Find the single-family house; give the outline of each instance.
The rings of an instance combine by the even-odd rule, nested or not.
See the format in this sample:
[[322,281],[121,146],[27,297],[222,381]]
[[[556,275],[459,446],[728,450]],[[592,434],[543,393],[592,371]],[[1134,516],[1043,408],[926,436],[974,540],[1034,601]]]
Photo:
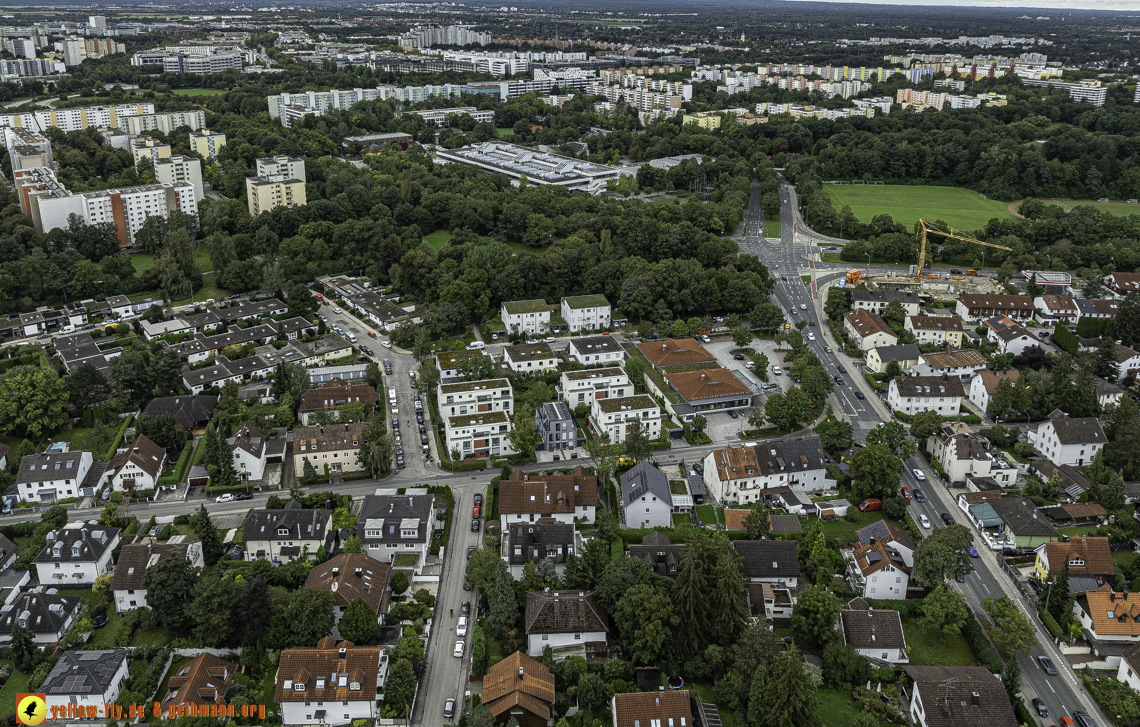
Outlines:
[[898,342],[898,337],[881,317],[862,308],[855,308],[844,313],[843,329],[856,343],[861,351],[866,352],[874,348],[882,346],[895,346]]
[[129,649],[107,650],[82,650],[74,648],[64,651],[40,686],[39,691],[45,695],[45,703],[49,714],[52,709],[65,709],[69,706],[86,711],[90,708],[100,709],[116,701],[129,674]]
[[52,503],[58,500],[78,496],[80,487],[93,465],[92,452],[82,451],[61,452],[52,450],[47,452],[24,456],[21,460],[16,476],[16,484],[19,499],[33,504]]
[[930,344],[953,347],[960,347],[962,343],[964,332],[961,320],[957,316],[940,316],[916,315],[907,317],[904,322],[904,329],[911,332],[919,344]]
[[250,511],[243,524],[243,535],[249,560],[266,559],[281,565],[287,564],[296,558],[305,557],[311,560],[317,559],[319,550],[323,547],[328,551],[332,549],[332,511],[323,509],[303,509],[296,500],[291,500],[284,509],[255,509]]
[[888,609],[872,609],[864,599],[857,597],[848,602],[841,611],[839,627],[843,637],[843,643],[852,648],[859,654],[873,663],[891,666],[909,663],[904,633],[899,612]]
[[157,485],[167,461],[167,454],[165,449],[156,444],[144,435],[139,434],[134,443],[108,463],[105,473],[105,480],[116,492],[153,490]]
[[1111,642],[1140,642],[1140,593],[1114,592],[1111,586],[1106,584],[1095,590],[1077,594],[1073,606],[1073,613],[1080,625],[1098,641]]
[[1118,681],[1135,691],[1140,691],[1140,643],[1129,647],[1121,656],[1121,660],[1116,677]]
[[655,531],[646,535],[642,540],[641,544],[630,544],[627,548],[628,557],[637,558],[647,563],[657,574],[673,578],[677,578],[681,555],[685,547],[684,543],[673,544],[668,535],[659,531]]
[[255,482],[263,479],[268,450],[266,438],[261,432],[244,424],[235,435],[226,439],[233,458],[234,468],[241,482]]
[[545,727],[552,718],[555,695],[555,678],[543,663],[518,651],[491,666],[482,681],[482,704],[486,706],[497,724],[505,724],[513,719],[519,727]]
[[225,697],[232,682],[237,666],[213,654],[206,652],[181,665],[176,672],[169,677],[167,683],[167,691],[160,704],[164,708],[169,704],[195,704],[201,706],[226,705]]
[[855,531],[859,546],[865,546],[874,541],[883,542],[898,553],[907,567],[913,567],[913,557],[917,546],[912,536],[904,529],[885,520],[879,520]]
[[1024,327],[1007,316],[999,316],[986,319],[985,324],[988,329],[986,335],[988,340],[997,344],[999,354],[1009,353],[1018,356],[1022,354],[1028,349],[1040,345],[1039,339],[1034,336]]
[[42,586],[20,594],[10,603],[0,608],[0,645],[11,645],[12,633],[17,626],[30,632],[35,643],[40,646],[57,643],[64,637],[78,619],[83,609],[83,600],[76,596],[67,596],[48,592]]
[[965,392],[960,378],[944,376],[902,376],[891,379],[888,390],[887,403],[893,412],[901,412],[911,416],[920,412],[932,411],[944,416],[954,416],[959,414]]
[[942,423],[937,431],[927,439],[926,448],[945,471],[947,480],[952,483],[963,483],[969,477],[989,477],[1009,487],[1017,482],[1017,468],[1000,456],[996,457],[984,447],[967,424],[959,421]]
[[1125,296],[1130,292],[1140,292],[1140,273],[1128,273],[1114,272],[1102,279],[1105,286],[1121,297]]
[[1135,378],[1140,371],[1140,353],[1122,345],[1117,344],[1116,348],[1117,352],[1118,374],[1120,380],[1131,378]]
[[741,570],[745,580],[751,583],[768,583],[785,588],[793,589],[797,587],[800,573],[795,540],[737,540],[732,542],[733,547],[742,558]]
[[885,373],[888,363],[893,360],[898,362],[904,371],[916,365],[919,361],[922,355],[917,345],[913,344],[888,345],[872,348],[866,351],[865,358],[868,369],[874,373]]
[[1116,572],[1108,537],[1075,536],[1066,541],[1052,541],[1044,543],[1036,548],[1036,556],[1034,566],[1035,575],[1042,583],[1051,573],[1059,573],[1067,564],[1070,576],[1076,574],[1088,575],[1094,578],[1098,586],[1110,580]]
[[1036,309],[1035,318],[1040,323],[1052,328],[1058,322],[1063,323],[1067,326],[1074,326],[1081,316],[1074,298],[1069,295],[1048,295],[1035,296],[1034,305]]
[[385,563],[393,563],[398,555],[416,555],[416,564],[410,568],[418,575],[426,563],[432,537],[436,524],[435,518],[434,497],[429,494],[382,494],[379,490],[377,494],[365,496],[359,515],[356,534],[360,541],[364,552],[373,559]]
[[122,614],[138,608],[151,608],[147,602],[147,588],[145,584],[145,575],[148,569],[162,559],[169,557],[179,557],[187,559],[193,567],[201,568],[205,565],[201,541],[190,542],[154,542],[127,544],[122,547],[112,580],[111,589],[114,599],[116,611]]
[[693,727],[694,723],[688,690],[666,691],[615,694],[611,700],[611,712],[613,716],[613,727]]
[[598,602],[593,591],[561,590],[549,590],[543,591],[527,591],[524,618],[524,632],[527,638],[527,654],[533,657],[541,656],[545,647],[549,646],[558,661],[575,654],[584,655],[586,644],[593,642],[606,642],[609,634],[608,615]]
[[527,563],[536,565],[548,559],[555,567],[555,571],[560,575],[564,572],[567,556],[579,552],[579,542],[574,525],[549,519],[543,519],[535,522],[517,521],[511,523],[503,535],[501,546],[501,558],[506,562],[511,573],[516,579],[521,578]]
[[362,553],[341,553],[312,568],[303,587],[331,592],[333,599],[334,621],[339,624],[350,603],[361,598],[378,618],[383,614],[386,594],[393,566]]
[[120,542],[120,529],[78,521],[67,523],[60,529],[48,533],[45,546],[34,560],[40,584],[64,588],[68,585],[92,584],[99,575],[110,572],[113,552]]
[[650,463],[642,461],[621,475],[622,525],[627,528],[639,528],[672,527],[672,497],[670,484],[666,475]]
[[1020,371],[1014,369],[999,371],[995,371],[988,369],[982,369],[972,376],[970,380],[969,399],[981,412],[988,412],[989,404],[992,398],[996,394],[999,383],[1003,380],[1008,380],[1011,384],[1016,385],[1020,378]]
[[305,463],[310,463],[318,475],[327,475],[332,472],[351,472],[363,470],[359,457],[365,422],[354,422],[297,428],[293,433],[294,471],[297,477],[303,476]]
[[900,691],[903,709],[909,716],[911,724],[917,727],[1017,727],[1018,722],[1001,680],[986,668],[974,666],[919,666],[908,665],[903,667],[910,683]]
[[1038,426],[1035,447],[1037,451],[1055,465],[1071,465],[1082,466],[1092,461],[1093,456],[1106,444],[1107,439],[1098,419],[1091,417],[1072,418],[1060,412],[1055,411],[1046,422]]
[[371,413],[380,399],[379,393],[371,386],[365,383],[350,383],[338,378],[334,378],[322,386],[308,389],[303,392],[298,414],[302,424],[308,427],[311,416],[319,411],[328,412],[334,420],[338,418],[338,409],[349,404],[363,403],[366,416]]
[[861,544],[853,549],[845,550],[844,554],[849,563],[848,574],[853,590],[861,593],[866,598],[882,600],[905,600],[911,567],[906,562],[897,548],[887,542],[872,537],[866,544]]
[[944,351],[921,354],[920,360],[911,373],[924,376],[940,376],[945,375],[958,378],[965,383],[979,372],[986,369],[987,361],[984,355],[976,349],[966,349],[954,350],[948,349]]
[[332,637],[323,637],[316,646],[286,649],[279,654],[274,701],[279,704],[282,725],[348,725],[359,719],[371,721],[379,717],[381,698],[388,671],[388,659],[385,646],[358,646],[349,641],[336,642]]
[[211,420],[217,401],[218,397],[207,395],[162,397],[151,400],[143,410],[143,414],[159,418],[168,416],[173,417],[178,425],[187,430],[203,430]]
[[805,493],[832,488],[836,482],[827,475],[822,448],[818,436],[796,439],[769,441],[756,444],[746,443],[740,447],[728,447],[710,452],[704,459],[703,481],[706,489],[720,501],[730,504],[749,504],[766,497],[793,492]]

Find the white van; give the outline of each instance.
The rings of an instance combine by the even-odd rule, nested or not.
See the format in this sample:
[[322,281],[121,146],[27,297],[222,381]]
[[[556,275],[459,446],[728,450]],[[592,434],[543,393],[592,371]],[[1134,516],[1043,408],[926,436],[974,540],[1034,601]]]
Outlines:
[[351,332],[347,332],[347,336],[351,343],[355,344],[357,342],[357,338],[355,334]]
[[466,350],[481,350],[485,348],[485,343],[482,341],[475,341],[467,344]]
[[390,388],[388,396],[390,405],[396,405],[396,392],[395,388]]

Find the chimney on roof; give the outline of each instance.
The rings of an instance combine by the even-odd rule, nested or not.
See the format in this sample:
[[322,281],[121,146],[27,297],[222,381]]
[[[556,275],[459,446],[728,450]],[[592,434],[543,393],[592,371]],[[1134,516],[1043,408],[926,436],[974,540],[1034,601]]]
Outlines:
[[332,575],[335,577],[339,575],[339,567],[333,567],[332,570]]
[[579,591],[578,598],[579,602],[584,602],[584,592]]
[[662,351],[667,350],[667,345],[666,343],[662,343]]
[[519,669],[518,670],[518,679],[523,681],[524,677],[524,668],[520,665]]
[[977,692],[973,692],[971,695],[971,704],[974,706],[980,706],[980,694]]

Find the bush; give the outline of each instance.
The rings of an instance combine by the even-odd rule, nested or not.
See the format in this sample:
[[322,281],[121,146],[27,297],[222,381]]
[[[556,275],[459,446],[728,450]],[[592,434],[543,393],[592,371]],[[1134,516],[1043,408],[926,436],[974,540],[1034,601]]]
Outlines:
[[993,673],[1000,673],[1004,667],[996,650],[987,637],[982,627],[978,622],[976,617],[969,617],[962,628],[961,633],[966,640],[976,660],[984,667]]
[[1063,631],[1052,615],[1042,609],[1039,614],[1043,623],[1052,636],[1057,639],[1063,638]]
[[114,457],[117,450],[122,444],[126,430],[132,422],[133,418],[133,414],[129,414],[123,418],[123,422],[118,431],[107,452],[105,459],[108,461]]

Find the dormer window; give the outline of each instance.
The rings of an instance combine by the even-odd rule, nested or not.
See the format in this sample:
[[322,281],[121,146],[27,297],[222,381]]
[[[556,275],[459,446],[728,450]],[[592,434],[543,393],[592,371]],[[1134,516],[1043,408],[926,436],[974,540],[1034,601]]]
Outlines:
[[1067,562],[1070,567],[1084,566],[1085,562],[1082,558],[1078,556],[1074,556]]
[[360,691],[361,687],[360,682],[356,681],[349,682],[349,687],[350,691]]
[[293,687],[294,691],[300,692],[305,691],[305,684],[301,682],[296,682]]

